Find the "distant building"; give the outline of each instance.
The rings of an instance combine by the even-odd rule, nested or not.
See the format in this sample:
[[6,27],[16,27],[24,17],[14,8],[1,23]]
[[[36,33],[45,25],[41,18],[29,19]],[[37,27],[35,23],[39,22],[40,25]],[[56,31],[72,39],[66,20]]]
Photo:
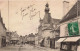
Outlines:
[[24,43],[27,43],[27,40],[28,36],[26,34],[24,37]]
[[61,43],[60,50],[61,51],[80,51],[80,1],[77,1],[73,6],[63,18],[60,22],[60,39],[56,42],[60,42]]
[[31,34],[29,34],[27,38],[27,42],[30,44],[35,44],[35,36],[32,32]]
[[20,36],[19,39],[19,43],[20,45],[23,41],[23,36]]
[[0,12],[0,47],[2,47],[6,46],[6,28],[4,22],[3,24],[3,20],[1,16],[1,10]]
[[16,31],[14,32],[12,32],[10,42],[12,44],[17,44],[19,40],[19,36]]
[[[58,33],[54,33],[54,31],[57,32],[58,32],[58,29],[56,28],[59,28],[58,24],[60,20],[61,19],[54,19],[51,17],[51,13],[49,13],[49,7],[48,2],[45,6],[45,14],[43,19],[40,19],[40,24],[38,28],[38,34],[39,38],[38,36],[39,40],[39,44],[42,46],[53,48],[52,45],[53,47],[55,43],[53,43],[55,38],[57,37],[54,38],[54,35],[57,35],[55,34],[59,35],[59,33],[57,34]],[[52,26],[56,25],[55,26],[55,27]],[[55,30],[56,30],[57,31],[55,31]]]
[[7,30],[6,33],[6,45],[10,45],[11,35],[12,33],[11,32]]
[[27,43],[27,40],[28,36],[26,35],[24,36],[20,36],[20,42],[23,44]]

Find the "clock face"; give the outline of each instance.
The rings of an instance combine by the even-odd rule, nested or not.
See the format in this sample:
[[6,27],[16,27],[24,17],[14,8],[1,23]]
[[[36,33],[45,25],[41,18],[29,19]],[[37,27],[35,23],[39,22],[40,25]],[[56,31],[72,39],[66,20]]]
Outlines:
[[79,33],[78,22],[71,22],[73,23],[69,23],[68,26],[68,31],[70,36],[75,35],[79,35]]

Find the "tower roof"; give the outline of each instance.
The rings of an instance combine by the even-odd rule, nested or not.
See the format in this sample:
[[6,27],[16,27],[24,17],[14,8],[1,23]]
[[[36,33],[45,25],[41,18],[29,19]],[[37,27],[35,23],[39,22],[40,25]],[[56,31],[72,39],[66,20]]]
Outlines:
[[47,2],[45,6],[48,7],[49,5]]
[[48,13],[49,11],[49,5],[50,4],[46,3],[45,8],[45,13]]

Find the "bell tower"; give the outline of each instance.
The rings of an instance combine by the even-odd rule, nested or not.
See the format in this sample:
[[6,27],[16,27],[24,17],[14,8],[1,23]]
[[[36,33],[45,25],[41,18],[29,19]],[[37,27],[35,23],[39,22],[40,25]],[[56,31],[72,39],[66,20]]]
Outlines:
[[45,6],[45,13],[49,13],[49,5],[48,2]]
[[49,10],[49,5],[50,4],[46,3],[45,7],[45,11],[44,9],[45,13],[43,20],[43,23],[46,24],[50,24],[51,20],[51,14],[49,13],[50,9]]

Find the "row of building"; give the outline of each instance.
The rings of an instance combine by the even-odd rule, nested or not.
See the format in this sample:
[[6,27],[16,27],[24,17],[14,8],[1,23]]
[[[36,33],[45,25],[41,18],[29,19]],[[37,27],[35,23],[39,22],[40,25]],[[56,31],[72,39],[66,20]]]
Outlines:
[[[14,45],[19,43],[20,39],[20,38],[16,31],[12,31],[12,32],[6,30],[5,39],[6,37],[5,42],[5,46],[7,46],[13,44],[14,44]],[[3,43],[3,42],[2,41],[2,43]]]
[[35,43],[35,36],[32,32],[31,34],[23,36],[20,36],[21,38],[20,42],[22,42],[22,44],[26,44],[25,43],[34,45]]
[[7,27],[6,29],[4,22],[3,24],[3,20],[1,16],[1,10],[0,13],[0,48],[3,47],[7,46],[8,45],[13,43],[17,43],[18,39],[19,41],[19,36],[15,30],[15,32],[11,32],[7,30]]

